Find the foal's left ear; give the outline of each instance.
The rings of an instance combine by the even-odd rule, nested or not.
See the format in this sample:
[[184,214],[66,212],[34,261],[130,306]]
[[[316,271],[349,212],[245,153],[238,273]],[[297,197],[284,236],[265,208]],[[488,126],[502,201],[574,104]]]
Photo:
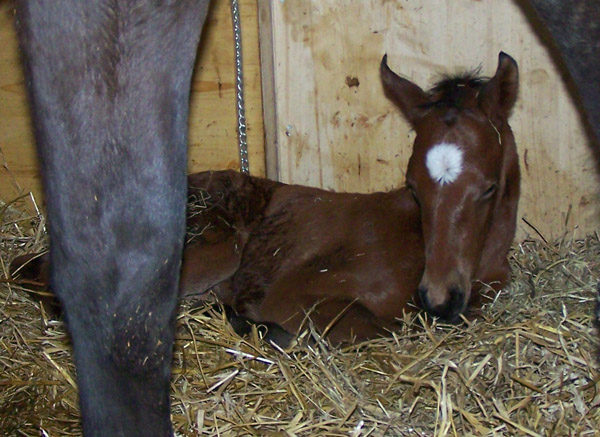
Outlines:
[[518,67],[516,61],[506,53],[500,51],[498,66],[495,76],[486,83],[479,95],[479,107],[491,118],[495,118],[498,116],[506,120],[509,116],[512,109],[516,101],[518,93]]

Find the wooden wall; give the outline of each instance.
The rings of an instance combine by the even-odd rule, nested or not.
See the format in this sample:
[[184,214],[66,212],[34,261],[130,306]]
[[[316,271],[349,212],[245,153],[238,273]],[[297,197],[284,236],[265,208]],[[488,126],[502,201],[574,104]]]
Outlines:
[[[377,71],[382,54],[387,53],[390,67],[427,88],[440,73],[479,66],[487,76],[495,72],[498,52],[503,49],[518,61],[521,73],[521,94],[511,121],[519,147],[523,178],[520,217],[524,217],[549,239],[578,226],[578,235],[597,230],[600,226],[600,187],[597,170],[578,113],[557,67],[515,0],[449,0],[435,2],[435,9],[427,0],[264,0],[251,0],[241,0],[251,172],[257,175],[267,173],[273,179],[334,189],[365,192],[393,188],[403,183],[405,165],[411,152],[412,132],[391,103],[383,95]],[[229,0],[213,0],[193,83],[190,120],[190,171],[238,167],[238,160],[234,87],[234,60]],[[12,3],[0,1],[0,151],[0,163],[8,167],[21,188],[15,188],[7,171],[0,167],[0,199],[7,201],[30,189],[40,198],[40,184],[12,21]],[[533,231],[520,221],[519,240]],[[261,79],[266,103],[263,121]],[[260,55],[257,20],[261,22]],[[266,139],[267,168],[265,164],[264,135]]]
[[[427,89],[440,74],[481,66],[483,75],[494,75],[498,54],[502,50],[515,57],[521,70],[520,95],[511,122],[518,143],[523,177],[520,217],[524,217],[548,238],[560,236],[564,230],[579,227],[578,235],[599,229],[600,220],[600,188],[594,160],[577,111],[555,64],[515,0],[452,0],[433,2],[425,0],[368,0],[352,2],[336,0],[283,0],[260,3],[261,39],[272,44],[272,59],[264,73],[265,90],[272,89],[275,103],[273,122],[267,126],[268,175],[279,180],[340,190],[368,192],[403,185],[405,168],[411,152],[412,133],[394,106],[383,96],[378,73],[381,57],[386,52],[391,68]],[[519,239],[534,231],[519,220]]]
[[[237,121],[235,95],[235,65],[232,26],[229,0],[213,0],[203,33],[203,44],[199,54],[193,79],[190,114],[189,153],[189,172],[209,169],[239,168],[237,137]],[[32,191],[37,199],[42,199],[40,180],[24,86],[13,23],[13,2],[3,1],[0,5],[0,152],[0,165],[6,165],[10,172],[0,167],[0,200],[7,201],[14,199],[22,192]],[[250,167],[253,175],[264,175],[265,169],[259,48],[258,43],[257,8],[255,0],[240,0],[243,38],[246,112]]]

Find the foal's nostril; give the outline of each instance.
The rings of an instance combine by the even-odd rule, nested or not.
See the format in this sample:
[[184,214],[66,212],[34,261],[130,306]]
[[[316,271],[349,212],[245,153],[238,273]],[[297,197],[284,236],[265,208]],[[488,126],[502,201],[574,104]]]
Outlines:
[[433,306],[428,296],[428,289],[423,287],[418,287],[418,295],[421,302],[421,306],[431,315],[451,323],[457,321],[465,306],[465,293],[459,286],[452,286],[448,288],[448,295],[446,301],[439,305]]
[[450,310],[455,309],[459,309],[459,313],[463,309],[465,298],[465,294],[460,288],[456,286],[449,287],[449,293],[450,297],[447,304]]
[[418,290],[418,295],[420,302],[421,306],[425,309],[429,311],[429,310],[431,306],[428,298],[427,295],[428,290],[425,287],[419,286],[417,292]]

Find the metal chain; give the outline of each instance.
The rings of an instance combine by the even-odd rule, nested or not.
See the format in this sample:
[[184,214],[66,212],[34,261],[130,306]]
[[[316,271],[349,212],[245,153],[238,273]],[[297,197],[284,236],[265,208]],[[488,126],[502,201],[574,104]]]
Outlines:
[[236,94],[238,125],[238,141],[240,161],[240,169],[242,173],[249,174],[249,167],[245,112],[243,75],[242,62],[242,46],[241,25],[238,0],[231,0],[231,7],[234,38],[235,50],[236,72]]

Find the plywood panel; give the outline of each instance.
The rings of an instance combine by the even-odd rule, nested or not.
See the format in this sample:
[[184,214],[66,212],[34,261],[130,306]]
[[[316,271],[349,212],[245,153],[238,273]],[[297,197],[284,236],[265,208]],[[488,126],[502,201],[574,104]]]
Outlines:
[[[189,171],[194,172],[208,169],[239,168],[239,156],[237,142],[237,122],[235,92],[235,62],[230,0],[212,0],[211,8],[203,33],[202,44],[196,64],[196,70],[193,78],[190,115],[189,160]],[[264,143],[258,28],[257,4],[255,0],[239,0],[242,28],[245,96],[250,168],[251,173],[255,175],[265,175]]]
[[[412,133],[394,106],[383,96],[378,73],[379,62],[385,52],[393,69],[424,87],[432,85],[440,73],[449,73],[480,66],[483,74],[494,75],[499,51],[504,50],[518,61],[521,74],[521,93],[511,121],[519,147],[523,177],[520,217],[524,217],[549,238],[578,226],[581,233],[596,230],[600,223],[600,188],[594,160],[577,111],[564,83],[547,50],[516,3],[511,0],[480,1],[456,0],[435,2],[435,9],[425,0],[372,0],[357,2],[344,2],[337,0],[287,0],[270,3],[269,16],[271,23],[267,37],[273,43],[273,80],[276,120],[271,145],[276,143],[277,175],[280,180],[338,190],[369,192],[403,185],[405,168],[411,152]],[[533,231],[520,221],[519,239]]]
[[[39,195],[40,181],[29,114],[20,62],[18,54],[16,37],[13,26],[13,13],[12,2],[0,2],[0,153],[0,164],[6,167],[0,169],[0,199],[6,201],[14,199],[23,191],[34,190]],[[6,169],[10,169],[10,174]]]
[[[237,125],[234,88],[235,83],[233,38],[229,0],[213,0],[203,35],[203,44],[199,54],[193,79],[190,113],[189,154],[189,172],[210,169],[238,168]],[[25,92],[16,39],[12,23],[13,17],[12,2],[0,2],[0,146],[6,165],[18,183],[16,188],[7,170],[0,168],[0,199],[6,201],[13,199],[21,192],[33,191],[36,198],[41,199],[41,185]],[[265,170],[260,69],[258,42],[257,7],[255,0],[240,0],[243,38],[247,128],[251,173],[262,176]]]

